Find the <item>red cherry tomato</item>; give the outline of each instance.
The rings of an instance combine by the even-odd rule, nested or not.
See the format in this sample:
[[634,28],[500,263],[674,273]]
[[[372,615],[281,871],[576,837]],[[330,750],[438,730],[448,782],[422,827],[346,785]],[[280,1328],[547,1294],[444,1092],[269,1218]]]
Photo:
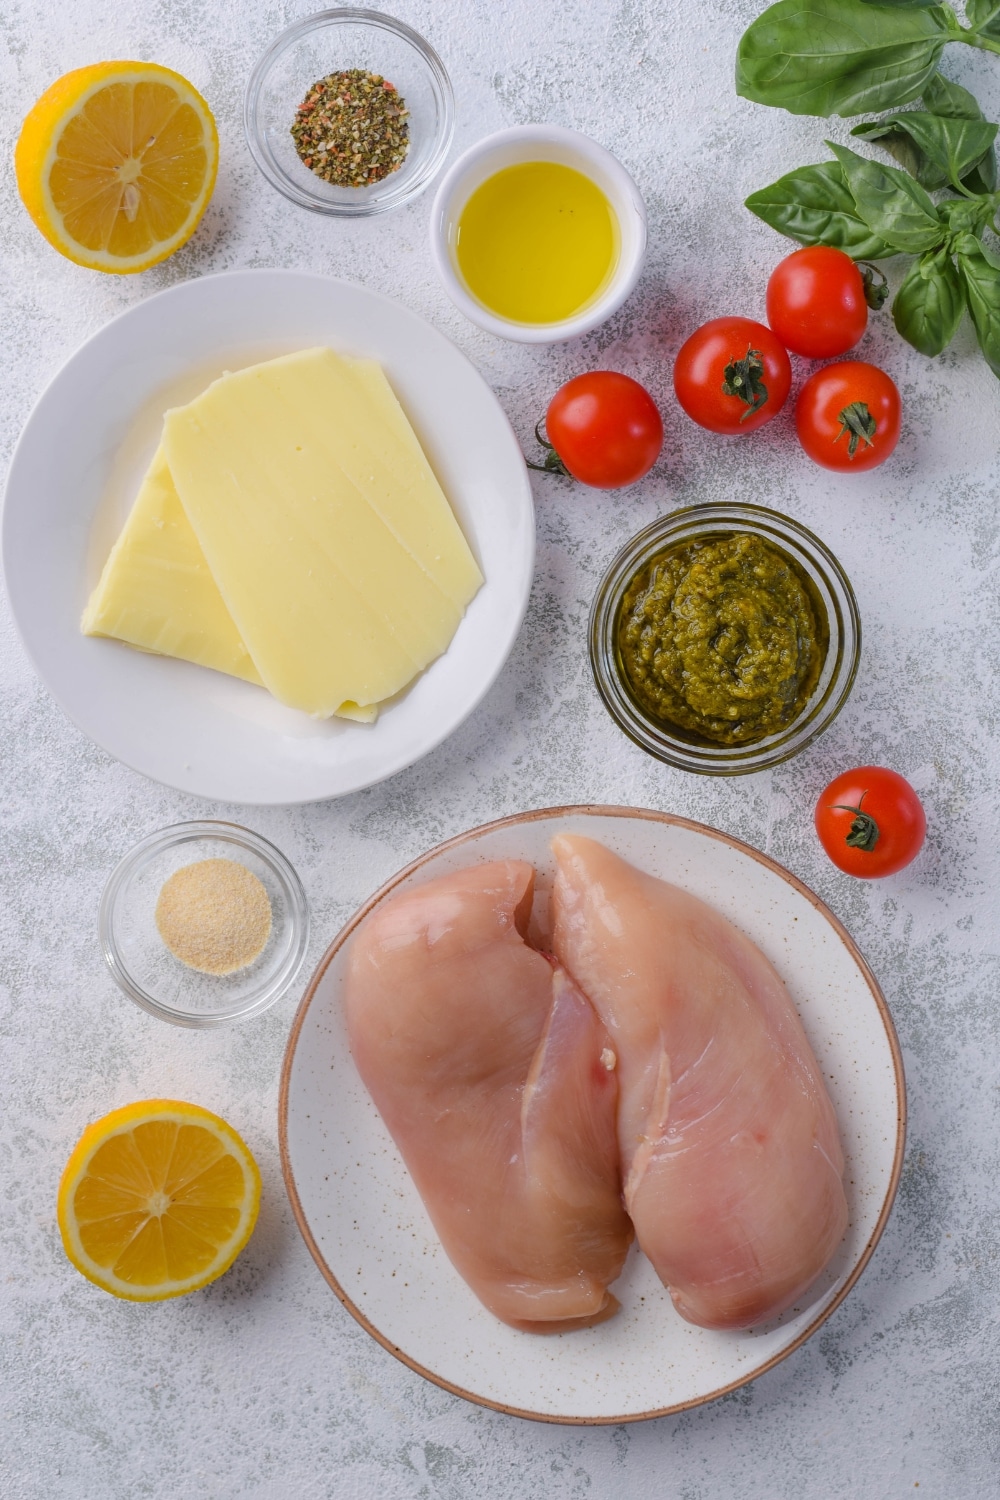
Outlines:
[[826,245],[799,249],[780,262],[769,279],[766,296],[767,316],[771,329],[788,350],[813,359],[825,359],[846,353],[859,341],[867,326],[868,310],[863,279],[855,263],[841,250]]
[[680,405],[695,422],[712,431],[725,434],[752,432],[773,418],[782,408],[790,390],[791,368],[787,353],[772,331],[763,324],[740,317],[722,317],[707,322],[688,338],[678,353],[674,368],[674,389]]
[[901,402],[898,390],[889,376],[876,367],[862,361],[843,361],[822,368],[810,377],[799,394],[795,414],[796,428],[801,445],[810,458],[825,468],[858,472],[876,467],[888,458],[898,442],[901,424]]
[[652,398],[640,384],[624,374],[606,371],[595,371],[573,378],[557,391],[546,410],[545,425],[551,450],[545,464],[530,466],[568,473],[584,484],[598,488],[616,488],[636,482],[652,468],[661,451],[663,439],[662,419]]
[[900,871],[915,858],[923,844],[926,830],[925,812],[915,791],[903,777],[889,769],[867,766],[848,771],[831,782],[819,797],[815,811],[815,827],[824,849],[838,869],[861,878],[879,878]]

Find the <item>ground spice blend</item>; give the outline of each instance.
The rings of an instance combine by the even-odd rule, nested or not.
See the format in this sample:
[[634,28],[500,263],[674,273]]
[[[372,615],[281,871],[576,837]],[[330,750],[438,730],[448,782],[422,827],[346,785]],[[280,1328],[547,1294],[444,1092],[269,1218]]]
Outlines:
[[377,74],[359,68],[330,74],[314,83],[298,108],[290,131],[298,154],[304,165],[325,181],[335,186],[363,187],[384,179],[403,164],[409,145],[408,109],[393,84]]
[[213,857],[178,869],[162,886],[155,909],[155,921],[161,937],[172,954],[189,967],[206,974],[227,975],[249,966],[265,948],[272,926],[272,911],[267,891],[260,879],[239,862]]

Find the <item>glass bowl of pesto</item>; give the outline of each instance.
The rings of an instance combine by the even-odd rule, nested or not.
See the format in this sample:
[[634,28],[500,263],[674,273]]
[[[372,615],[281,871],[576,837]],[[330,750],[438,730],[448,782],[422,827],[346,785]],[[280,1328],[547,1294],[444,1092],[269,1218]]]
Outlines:
[[767,508],[745,504],[709,503],[681,509],[664,516],[635,536],[614,559],[597,590],[588,625],[590,658],[599,693],[618,726],[646,752],[674,767],[709,775],[738,775],[767,769],[796,755],[828,727],[849,696],[860,660],[861,623],[853,590],[839,563],[821,540],[799,522]]
[[[322,11],[297,21],[280,34],[262,56],[250,76],[244,97],[244,128],[251,155],[266,179],[290,201],[320,214],[350,218],[373,216],[410,202],[428,186],[444,163],[454,131],[454,93],[444,66],[434,49],[406,24],[374,10],[344,7]],[[357,126],[366,144],[353,174],[346,170],[342,138]],[[343,88],[321,86],[333,76],[356,92],[345,101]],[[389,96],[406,114],[390,117],[383,106]],[[318,149],[305,166],[308,140]],[[386,157],[387,131],[396,144]],[[355,185],[367,168],[373,180]],[[305,117],[299,107],[310,102]],[[291,131],[297,126],[298,144]]]

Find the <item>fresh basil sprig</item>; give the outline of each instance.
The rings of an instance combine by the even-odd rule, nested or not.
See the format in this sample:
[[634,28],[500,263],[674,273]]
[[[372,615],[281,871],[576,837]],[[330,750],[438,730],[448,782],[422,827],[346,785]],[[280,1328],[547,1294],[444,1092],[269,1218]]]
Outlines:
[[[737,58],[737,90],[742,96],[799,114],[851,114],[890,111],[854,127],[852,134],[885,148],[898,164],[889,166],[828,141],[836,161],[801,167],[748,197],[745,205],[771,227],[804,245],[831,244],[861,261],[907,254],[916,256],[891,305],[898,333],[922,353],[934,357],[946,347],[968,308],[984,357],[1000,379],[1000,257],[982,238],[987,230],[999,235],[996,216],[1000,206],[995,149],[998,125],[986,120],[973,94],[936,71],[944,46],[953,40],[1000,54],[1000,0],[966,0],[967,27],[962,27],[950,7],[925,0],[778,0],[744,33]],[[899,109],[920,97],[923,109]],[[936,202],[930,194],[949,194]]]
[[897,108],[919,97],[936,71],[944,48],[952,41],[1000,53],[1000,3],[996,0],[967,0],[968,27],[962,27],[948,4],[924,4],[922,0],[779,0],[754,21],[742,37],[737,54],[736,87],[741,96],[797,114],[849,116]]
[[[1000,378],[1000,258],[980,238],[1000,208],[1000,193],[974,193],[962,187],[963,196],[935,202],[915,178],[899,168],[869,160],[843,146],[827,142],[837,160],[798,169],[745,200],[748,208],[772,227],[803,244],[833,244],[858,259],[888,258],[900,254],[918,255],[892,302],[893,321],[901,336],[928,357],[943,351],[955,332],[967,306],[982,349],[992,369]],[[963,157],[952,157],[951,172],[957,177]],[[993,149],[991,134],[987,146],[990,161]]]
[[[926,190],[935,191],[950,185],[959,191],[990,191],[990,187],[979,187],[982,177],[972,181],[972,174],[988,159],[994,163],[993,147],[998,125],[982,120],[942,117],[926,111],[913,110],[891,114],[878,121],[868,122],[853,128],[852,135],[879,142]],[[995,186],[995,168],[992,177]]]

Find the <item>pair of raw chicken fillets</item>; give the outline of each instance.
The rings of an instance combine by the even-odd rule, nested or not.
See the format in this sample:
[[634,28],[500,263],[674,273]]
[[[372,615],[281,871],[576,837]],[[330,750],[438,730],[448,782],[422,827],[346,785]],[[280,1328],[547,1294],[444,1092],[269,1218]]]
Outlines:
[[837,1121],[816,1060],[784,983],[753,943],[703,901],[641,872],[592,839],[564,835],[553,840],[552,956],[527,944],[535,871],[526,861],[504,860],[474,865],[387,899],[362,924],[350,949],[346,1004],[353,1059],[409,1169],[449,1258],[484,1305],[502,1321],[520,1329],[547,1333],[585,1327],[612,1316],[619,1305],[608,1289],[619,1275],[634,1235],[685,1319],[709,1329],[739,1329],[756,1325],[796,1303],[827,1264],[849,1223]]

